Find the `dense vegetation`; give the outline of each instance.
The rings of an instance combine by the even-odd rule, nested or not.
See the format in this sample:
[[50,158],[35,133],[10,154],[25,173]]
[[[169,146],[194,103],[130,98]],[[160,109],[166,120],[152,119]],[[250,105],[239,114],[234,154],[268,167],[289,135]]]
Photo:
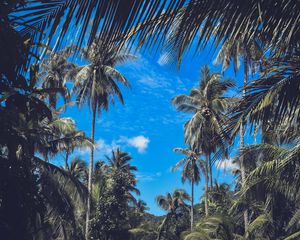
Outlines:
[[[250,239],[300,239],[300,155],[299,128],[300,110],[300,2],[296,0],[189,0],[152,1],[72,0],[47,1],[39,0],[0,0],[0,239],[98,239],[109,240],[140,239],[145,240]],[[187,147],[173,150],[184,155],[183,159],[174,166],[173,170],[182,170],[182,181],[191,182],[191,194],[180,189],[156,197],[157,203],[165,212],[164,216],[158,217],[148,214],[145,202],[136,198],[140,195],[137,186],[136,167],[131,164],[131,156],[120,149],[114,150],[106,160],[94,162],[94,135],[97,117],[103,111],[107,111],[116,98],[123,104],[123,97],[119,85],[129,86],[130,80],[117,70],[118,65],[135,58],[129,51],[139,48],[149,51],[159,50],[168,55],[168,59],[179,67],[183,58],[195,46],[196,56],[205,47],[211,47],[218,52],[215,64],[222,64],[222,73],[212,73],[208,66],[202,66],[199,84],[186,95],[173,96],[172,103],[178,111],[188,112],[191,117],[184,126],[184,142]],[[236,139],[239,139],[239,150],[233,160],[238,167],[233,173],[237,177],[233,187],[215,180],[212,169],[214,164],[227,158]],[[60,116],[74,101],[79,106],[87,103],[92,113],[91,136],[80,130],[72,119]],[[243,71],[243,86],[238,97],[227,94],[237,81],[223,78],[223,73],[232,62],[236,71]],[[90,159],[69,159],[72,152],[81,147],[91,148]],[[204,183],[204,194],[199,203],[194,197],[194,189],[201,179]],[[64,166],[56,166],[50,161],[58,154],[64,154]],[[245,134],[259,136],[259,141],[252,145],[246,145]]]

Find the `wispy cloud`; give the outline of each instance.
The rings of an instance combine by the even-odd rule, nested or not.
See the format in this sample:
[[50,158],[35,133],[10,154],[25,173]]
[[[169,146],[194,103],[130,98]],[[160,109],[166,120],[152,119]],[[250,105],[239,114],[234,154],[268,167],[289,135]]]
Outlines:
[[161,175],[162,177],[162,172],[149,173],[143,172],[138,172],[137,175],[137,179],[141,182],[150,182],[154,181],[160,177]]
[[169,88],[171,84],[164,78],[166,77],[158,76],[156,73],[154,76],[154,72],[150,72],[152,71],[148,72],[148,75],[142,76],[139,80],[138,82],[143,85],[150,88],[154,89],[161,88],[165,88],[166,90],[170,90]]

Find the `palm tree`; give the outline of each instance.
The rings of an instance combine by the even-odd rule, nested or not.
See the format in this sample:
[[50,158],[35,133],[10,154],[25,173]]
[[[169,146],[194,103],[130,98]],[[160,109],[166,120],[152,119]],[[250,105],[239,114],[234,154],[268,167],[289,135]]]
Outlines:
[[159,227],[158,235],[156,240],[160,240],[162,236],[162,233],[164,229],[164,227],[166,227],[165,231],[167,231],[169,219],[170,221],[172,217],[177,219],[178,215],[178,210],[180,210],[180,208],[186,208],[187,206],[185,202],[190,201],[190,197],[184,190],[180,189],[176,189],[172,194],[167,192],[166,196],[161,195],[157,196],[156,200],[159,207],[160,206],[163,210],[167,211],[166,217],[164,219]]
[[299,97],[296,93],[297,89],[299,89],[299,83],[297,80],[300,73],[298,68],[300,56],[300,50],[295,50],[294,52],[281,57],[274,56],[263,63],[261,76],[250,84],[247,89],[247,94],[232,111],[231,118],[230,127],[234,134],[237,130],[237,127],[240,123],[242,119],[249,119],[252,125],[261,125],[269,122],[273,122],[274,127],[279,127],[287,121],[286,117],[288,116],[288,121],[294,121],[294,117],[298,118],[299,114],[298,107]]
[[220,74],[215,73],[211,74],[207,65],[201,69],[201,75],[198,87],[191,90],[189,95],[180,95],[173,98],[173,103],[179,111],[190,112],[194,114],[192,118],[185,124],[185,142],[198,151],[202,151],[206,158],[206,165],[205,169],[208,169],[207,174],[205,177],[205,187],[208,192],[208,178],[210,178],[210,186],[212,187],[213,183],[211,154],[216,152],[219,149],[226,153],[226,145],[229,140],[229,136],[226,134],[225,129],[226,118],[225,114],[227,109],[232,105],[235,99],[230,97],[224,97],[224,93],[234,85],[233,81],[229,79],[222,81]]
[[[69,238],[74,238],[80,235],[77,223],[77,206],[83,206],[86,199],[87,192],[85,186],[64,170],[37,157],[36,153],[42,151],[43,148],[48,148],[48,153],[53,150],[52,154],[57,154],[57,148],[51,148],[50,143],[54,141],[59,140],[61,136],[60,131],[54,130],[59,127],[66,127],[69,125],[60,119],[56,119],[53,113],[46,103],[41,100],[48,89],[41,89],[36,87],[37,79],[37,69],[33,67],[30,72],[30,78],[24,89],[11,89],[11,93],[1,99],[1,138],[0,145],[2,150],[7,148],[7,152],[2,152],[1,157],[2,162],[1,173],[4,177],[3,181],[9,180],[1,192],[1,198],[4,205],[3,211],[18,211],[17,215],[12,214],[7,217],[1,213],[1,222],[6,222],[9,224],[3,230],[5,236],[12,238],[33,238],[40,237],[49,238],[49,231],[53,236]],[[8,187],[12,188],[14,193],[10,190],[4,189]],[[15,229],[14,233],[9,229]],[[15,198],[13,194],[17,194]]]
[[59,150],[60,151],[65,151],[65,169],[70,170],[68,161],[69,157],[70,154],[73,153],[76,148],[81,148],[88,147],[92,148],[93,144],[90,139],[86,137],[85,133],[82,131],[78,131],[76,128],[74,120],[70,119],[65,119],[71,122],[71,123],[70,127],[62,132],[63,136],[58,140],[53,143],[53,145],[54,143]]
[[233,229],[235,222],[234,224],[233,219],[232,219],[227,216],[223,215],[220,215],[216,216],[212,216],[207,218],[201,219],[201,221],[196,225],[195,230],[195,231],[190,233],[188,232],[183,236],[183,240],[201,239],[205,240],[220,239],[227,240],[236,239],[240,239],[236,233],[235,235]]
[[185,155],[185,157],[178,162],[173,168],[172,170],[175,171],[179,168],[183,166],[182,175],[182,180],[183,184],[186,180],[189,180],[191,184],[191,206],[190,215],[191,227],[191,231],[193,230],[194,216],[194,184],[198,184],[200,180],[200,170],[198,166],[198,161],[199,155],[191,149],[189,148],[184,149],[182,148],[176,148],[172,151],[181,153]]
[[[298,3],[287,1],[287,0],[269,3],[264,0],[259,2],[255,0],[248,1],[246,5],[237,1],[229,2],[225,0],[217,1],[206,1],[189,1],[184,7],[178,8],[170,13],[163,13],[150,20],[141,23],[129,33],[129,37],[132,32],[139,37],[141,44],[150,44],[157,41],[171,56],[176,56],[179,63],[180,63],[185,52],[190,50],[193,42],[198,42],[196,49],[199,53],[206,45],[210,44],[212,38],[216,48],[228,40],[235,42],[237,41],[250,42],[254,39],[258,39],[266,44],[272,52],[287,52],[296,47],[299,42],[296,37],[300,30],[294,28],[292,22],[296,24],[300,22],[297,13],[295,9],[299,7]],[[158,41],[155,35],[164,32],[162,36],[162,41]],[[294,8],[292,12],[287,11],[286,7]]]
[[93,238],[120,239],[128,232],[130,225],[129,219],[133,210],[131,206],[134,206],[137,202],[135,196],[140,194],[139,190],[136,187],[137,180],[135,175],[136,167],[131,165],[130,162],[131,158],[127,152],[123,152],[119,149],[112,151],[111,157],[107,157],[107,165],[100,164],[98,165],[99,169],[98,173],[105,169],[106,172],[102,180],[103,185],[100,190],[102,194],[100,194],[98,199],[95,199],[97,204],[91,232]]
[[146,210],[150,210],[149,209],[147,206],[146,202],[140,199],[136,202],[135,207],[135,211],[140,214],[144,214]]
[[[58,52],[53,52],[48,49],[48,58],[44,59],[41,64],[42,70],[40,74],[42,81],[42,88],[58,89],[62,96],[65,102],[69,100],[70,96],[69,90],[66,85],[66,79],[69,74],[76,69],[76,65],[68,61],[71,55],[74,48],[72,47],[68,47]],[[49,93],[49,106],[56,110],[57,100],[57,91]]]
[[[258,61],[262,60],[263,55],[263,51],[259,44],[257,40],[253,40],[249,43],[246,43],[239,40],[234,41],[227,40],[222,46],[216,58],[215,63],[217,64],[222,63],[222,71],[226,70],[229,66],[231,59],[233,62],[235,72],[239,69],[240,65],[240,57],[243,57],[244,76],[243,85],[242,97],[245,98],[246,94],[246,89],[248,82],[248,72],[250,67],[253,73],[257,64],[258,66]],[[240,149],[244,148],[244,134],[245,136],[244,124],[245,123],[241,122],[240,131]],[[241,170],[242,185],[244,185],[246,177],[245,172],[245,168],[242,157],[239,162]],[[245,232],[247,232],[248,220],[248,214],[247,209],[244,213],[244,218]]]
[[72,176],[85,184],[87,183],[88,173],[88,169],[86,161],[81,159],[80,157],[75,157],[71,162],[70,167],[65,170],[68,170]]
[[140,191],[136,188],[136,181],[135,177],[134,172],[137,171],[137,167],[130,164],[129,161],[133,159],[132,158],[128,153],[124,152],[121,151],[119,147],[114,151],[112,151],[112,156],[110,157],[106,157],[108,161],[108,168],[109,166],[108,172],[112,172],[114,174],[123,173],[127,174],[129,179],[131,179],[130,184],[126,185],[123,186],[126,192],[126,196],[127,200],[132,201],[130,202],[136,203],[136,200],[132,193],[133,192],[138,195],[140,195]]
[[132,158],[128,153],[124,152],[121,151],[120,148],[118,148],[114,151],[112,151],[112,156],[110,157],[106,157],[108,161],[108,164],[112,169],[130,173],[130,172],[134,171],[138,171],[136,167],[131,165],[129,162]]
[[[99,39],[92,44],[90,48],[84,49],[82,51],[82,57],[90,63],[81,67],[75,77],[74,80],[73,92],[75,92],[77,96],[76,100],[80,106],[86,102],[88,102],[92,112],[91,133],[91,139],[93,143],[94,141],[96,114],[100,112],[103,109],[107,111],[108,109],[109,102],[114,103],[114,96],[116,95],[123,104],[123,99],[121,91],[115,81],[119,81],[126,86],[130,86],[128,80],[116,69],[116,65],[133,58],[133,56],[131,55],[120,53],[116,47],[111,47],[110,45]],[[91,148],[89,171],[88,186],[89,193],[92,193],[92,178],[94,155],[94,149]],[[86,227],[86,239],[88,239],[89,233],[90,208],[91,200],[89,196],[87,204]]]
[[[262,135],[263,143],[248,146],[241,150],[237,158],[239,158],[242,154],[245,161],[248,176],[245,185],[241,187],[240,195],[240,199],[246,199],[249,205],[252,201],[262,201],[262,209],[256,215],[251,212],[252,217],[247,234],[257,237],[257,233],[266,234],[271,238],[281,238],[288,234],[291,234],[298,227],[290,228],[294,223],[291,217],[291,225],[286,225],[292,215],[297,212],[297,208],[294,204],[299,198],[299,178],[297,174],[299,170],[298,155],[299,157],[299,140],[298,142],[299,133],[293,122],[288,121],[289,117],[286,115],[285,123],[277,128],[273,128],[273,123],[270,123],[269,126],[265,126]],[[256,229],[257,225],[259,229],[259,233]]]
[[[231,37],[233,41],[242,38],[246,41],[261,35],[265,41],[272,45],[272,49],[279,47],[278,51],[297,43],[299,30],[295,27],[299,24],[298,11],[298,2],[288,0],[272,2],[265,0],[258,2],[254,0],[249,1],[245,4],[235,1],[229,3],[225,0],[217,1],[198,1],[172,0],[168,2],[157,0],[153,2],[146,2],[142,4],[136,0],[130,0],[127,4],[117,5],[109,1],[93,5],[91,0],[83,2],[74,1],[46,3],[42,1],[35,2],[18,0],[8,4],[3,4],[3,17],[18,10],[19,14],[10,18],[10,22],[17,25],[19,31],[38,37],[48,32],[47,43],[51,41],[52,36],[58,33],[57,46],[69,39],[79,30],[79,35],[76,42],[82,45],[84,38],[88,35],[88,41],[91,45],[99,30],[102,37],[106,35],[106,39],[113,39],[118,37],[127,30],[140,23],[144,25],[138,35],[141,43],[147,43],[147,38],[153,42],[158,40],[156,33],[163,33],[163,39],[173,23],[177,22],[178,28],[173,38],[182,53],[187,49],[193,41],[199,37],[201,43],[209,41],[210,37],[216,37],[216,44]],[[58,31],[63,15],[67,16],[62,29]],[[110,22],[110,24],[102,24],[100,18],[104,22]],[[39,13],[45,9],[44,15]],[[39,30],[34,26],[42,26]],[[89,23],[92,27],[88,28]]]

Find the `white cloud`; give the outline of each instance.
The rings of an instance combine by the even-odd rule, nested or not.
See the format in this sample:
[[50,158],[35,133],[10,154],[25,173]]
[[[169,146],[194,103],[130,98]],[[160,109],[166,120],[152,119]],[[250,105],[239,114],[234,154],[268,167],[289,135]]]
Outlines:
[[[150,142],[150,139],[142,135],[141,135],[130,138],[125,136],[120,137],[116,140],[112,140],[110,143],[101,138],[95,141],[95,148],[94,152],[95,158],[102,158],[106,155],[110,155],[112,151],[118,149],[116,148],[120,148],[124,151],[126,151],[125,147],[131,147],[136,148],[139,153],[144,153],[147,149]],[[81,149],[77,149],[74,154],[77,155],[84,156],[88,156],[90,153],[90,148],[85,147]]]
[[138,172],[137,175],[137,179],[142,182],[149,182],[154,181],[161,176],[162,176],[162,173],[161,172],[149,173],[142,172]]
[[216,166],[219,170],[231,171],[232,170],[238,167],[236,163],[233,163],[232,159],[229,158],[229,159],[222,160],[217,163]]
[[170,88],[171,86],[171,84],[168,79],[167,79],[163,76],[158,74],[152,70],[153,71],[149,71],[140,76],[140,80],[138,80],[139,83],[144,86],[151,89],[156,89],[160,88],[166,90],[174,90]]
[[150,141],[150,139],[142,135],[138,136],[132,138],[128,138],[127,141],[128,145],[133,147],[137,149],[139,153],[141,153],[145,152],[147,148]]
[[104,155],[109,155],[113,149],[114,150],[115,150],[120,147],[115,141],[113,141],[109,144],[105,142],[106,141],[102,139],[98,139],[96,142],[95,147],[95,151],[96,155],[98,153]]

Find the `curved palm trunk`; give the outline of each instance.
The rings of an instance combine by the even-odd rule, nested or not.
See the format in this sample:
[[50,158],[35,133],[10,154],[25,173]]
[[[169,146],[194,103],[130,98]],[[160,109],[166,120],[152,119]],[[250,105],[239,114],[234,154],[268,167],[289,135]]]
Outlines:
[[[243,97],[247,96],[246,95],[246,89],[248,77],[247,70],[248,72],[248,64],[247,59],[244,59],[244,80],[243,93]],[[242,181],[242,185],[244,188],[246,178],[245,165],[244,166],[243,156],[241,156],[240,161],[241,175]],[[243,148],[244,146],[244,135],[245,133],[244,128],[244,124],[242,123],[240,127],[240,148]],[[245,210],[243,214],[244,219],[244,223],[245,233],[247,232],[248,228],[248,210]]]
[[162,223],[159,228],[158,237],[157,235],[157,240],[161,240],[162,234],[164,227],[166,224],[169,218],[169,213],[168,213]]
[[194,214],[194,181],[193,179],[191,183],[192,187],[191,200],[191,210],[190,215],[191,213],[191,231],[193,231]]
[[[87,203],[86,222],[85,235],[85,239],[88,240],[89,238],[89,226],[91,207],[91,201],[92,183],[92,177],[93,167],[94,153],[94,149],[92,146],[91,150],[90,159],[89,169],[88,180],[88,192]],[[91,135],[91,139],[93,143],[94,141],[95,121],[96,115],[96,104],[94,104],[92,111],[92,116]]]
[[210,153],[208,157],[209,169],[209,173],[210,179],[209,177],[210,181],[210,189],[214,188],[213,187],[213,181],[212,166],[211,156]]
[[208,204],[208,180],[209,182],[208,175],[208,170],[209,172],[208,165],[208,160],[209,162],[208,158],[210,157],[206,156],[205,167],[205,174],[204,172],[205,176],[205,200],[204,198],[205,202],[205,215],[207,216],[209,215]]

